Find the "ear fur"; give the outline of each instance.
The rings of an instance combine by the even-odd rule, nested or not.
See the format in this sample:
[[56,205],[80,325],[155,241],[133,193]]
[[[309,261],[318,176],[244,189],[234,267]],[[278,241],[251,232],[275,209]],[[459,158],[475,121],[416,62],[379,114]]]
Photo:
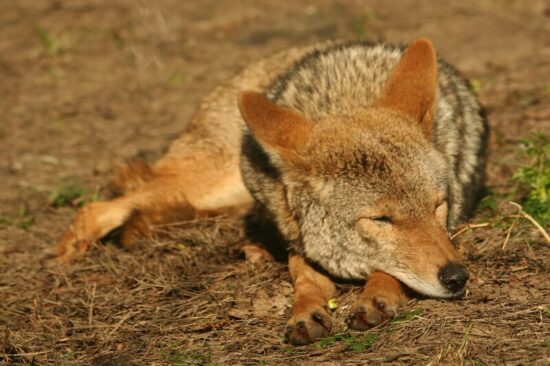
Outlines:
[[251,91],[244,91],[239,96],[238,104],[241,115],[254,136],[262,145],[279,153],[295,153],[304,148],[308,141],[312,131],[313,123],[306,119],[299,113],[291,109],[277,105],[269,100],[262,94]]
[[435,102],[437,87],[437,60],[435,51],[431,42],[425,38],[421,38],[411,43],[402,55],[401,59],[391,72],[382,94],[376,105],[396,111],[421,124],[423,132],[427,137],[430,137],[434,115]]

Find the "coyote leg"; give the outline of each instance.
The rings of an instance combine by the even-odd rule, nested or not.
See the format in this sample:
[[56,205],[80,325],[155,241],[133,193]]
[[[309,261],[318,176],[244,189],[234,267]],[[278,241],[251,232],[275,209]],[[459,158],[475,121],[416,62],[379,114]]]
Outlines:
[[71,257],[77,250],[84,251],[92,244],[117,228],[122,228],[121,244],[129,244],[140,236],[149,236],[153,225],[192,218],[199,212],[217,212],[249,204],[252,200],[243,183],[238,167],[238,160],[234,159],[220,167],[214,158],[200,155],[188,160],[160,160],[154,168],[150,180],[139,187],[114,200],[89,204],[81,209],[54,252],[63,259]]
[[100,239],[116,228],[121,226],[128,218],[132,212],[132,202],[126,197],[111,201],[91,203],[82,208],[77,214],[72,224],[63,236],[59,244],[54,248],[53,253],[61,259],[66,259],[70,257],[77,251],[86,251],[92,243]]
[[[192,215],[193,208],[187,203],[184,196],[176,191],[167,192],[162,189],[164,185],[172,182],[168,182],[164,179],[155,179],[145,185],[140,189],[113,200],[109,201],[91,203],[82,208],[77,214],[72,224],[65,233],[60,243],[55,250],[55,254],[65,259],[70,257],[77,251],[86,251],[91,244],[99,240],[115,229],[125,226],[133,221],[143,224],[160,222],[163,216],[175,216],[163,211],[178,205],[188,209],[188,216]],[[146,227],[138,228],[135,224],[128,227],[133,232],[138,231],[144,234],[148,231]],[[122,244],[127,244],[131,241],[128,232],[122,232]],[[147,221],[143,220],[142,214],[155,217],[150,217]]]
[[291,319],[288,321],[285,335],[285,339],[294,345],[302,345],[311,343],[320,338],[326,337],[330,333],[332,326],[331,316],[329,312],[327,304],[329,299],[334,295],[335,287],[331,280],[326,276],[317,272],[306,263],[303,257],[295,255],[289,257],[289,269],[294,284],[295,298]]
[[256,264],[261,264],[266,262],[270,262],[274,260],[273,256],[261,244],[252,242],[246,242],[241,249],[244,254],[246,259],[249,263]]
[[349,327],[357,330],[365,330],[380,324],[395,317],[399,308],[408,300],[403,290],[401,283],[393,277],[383,272],[377,271],[369,276],[365,287],[352,307],[348,319],[348,323]]

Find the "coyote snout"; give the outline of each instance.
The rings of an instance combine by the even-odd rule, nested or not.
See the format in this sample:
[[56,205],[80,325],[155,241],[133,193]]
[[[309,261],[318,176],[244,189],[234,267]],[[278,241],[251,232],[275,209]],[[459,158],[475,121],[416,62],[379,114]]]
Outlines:
[[468,274],[465,267],[461,263],[462,259],[460,254],[450,240],[444,227],[444,222],[435,218],[431,220],[418,223],[409,223],[409,228],[398,228],[398,235],[407,240],[395,245],[396,251],[395,259],[390,261],[385,267],[379,269],[393,275],[414,290],[429,297],[452,298],[461,297],[468,278]]
[[450,298],[457,298],[463,295],[465,285],[469,277],[465,267],[461,263],[461,255],[450,241],[442,223],[434,219],[431,223],[420,222],[404,224],[399,222],[393,222],[393,228],[386,230],[378,239],[382,249],[380,256],[384,258],[383,253],[393,253],[390,258],[382,260],[372,265],[377,269],[392,275],[417,292],[429,297]]

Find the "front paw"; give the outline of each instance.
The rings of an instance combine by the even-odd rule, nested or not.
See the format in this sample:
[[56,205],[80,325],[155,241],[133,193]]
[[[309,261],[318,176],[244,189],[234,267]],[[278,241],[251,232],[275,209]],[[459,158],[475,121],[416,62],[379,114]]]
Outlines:
[[285,334],[285,342],[297,346],[309,344],[314,342],[329,335],[332,327],[331,315],[329,313],[324,307],[316,306],[309,309],[305,310],[292,316],[292,318],[288,321]]
[[350,328],[363,331],[386,322],[396,317],[398,313],[398,310],[402,303],[400,298],[393,296],[374,295],[359,298],[352,306],[349,315],[347,319],[347,323]]

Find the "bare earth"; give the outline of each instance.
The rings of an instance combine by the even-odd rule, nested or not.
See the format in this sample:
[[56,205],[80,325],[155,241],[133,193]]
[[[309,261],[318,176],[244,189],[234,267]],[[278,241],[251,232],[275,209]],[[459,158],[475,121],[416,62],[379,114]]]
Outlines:
[[471,275],[467,296],[459,301],[411,300],[399,320],[382,329],[348,333],[343,321],[358,286],[343,285],[336,312],[334,333],[343,335],[306,347],[296,348],[283,344],[284,327],[292,301],[292,291],[285,263],[268,263],[257,268],[243,261],[239,248],[243,235],[239,221],[231,218],[197,221],[163,229],[169,236],[124,249],[111,244],[101,245],[67,265],[51,265],[43,260],[44,250],[53,246],[76,211],[75,206],[53,207],[50,203],[51,194],[70,181],[88,191],[85,197],[104,194],[110,172],[116,163],[140,153],[157,157],[184,125],[200,97],[248,63],[278,50],[331,38],[363,39],[405,42],[424,35],[432,39],[441,56],[457,66],[474,83],[487,110],[492,129],[488,184],[501,195],[511,190],[510,175],[524,159],[517,141],[536,130],[550,134],[550,2],[533,0],[453,1],[373,1],[133,0],[3,0],[0,7],[0,364],[21,365],[299,365],[430,364],[507,365],[550,365],[550,244],[528,223],[511,227],[513,220],[498,218],[515,210],[502,199],[498,213],[479,211],[472,223],[489,222],[489,226],[468,229],[455,240],[463,247]]

